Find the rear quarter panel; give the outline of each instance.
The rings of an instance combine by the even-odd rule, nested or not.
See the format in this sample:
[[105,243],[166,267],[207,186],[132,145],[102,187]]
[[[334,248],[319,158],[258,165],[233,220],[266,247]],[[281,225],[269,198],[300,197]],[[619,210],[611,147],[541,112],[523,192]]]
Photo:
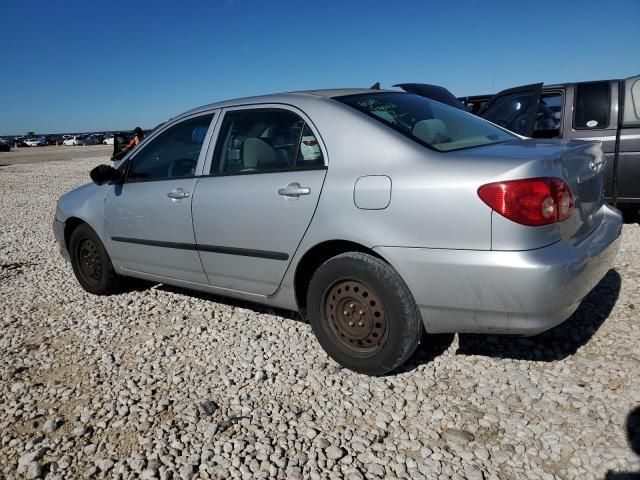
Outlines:
[[[488,155],[479,155],[483,148],[444,153],[433,151],[374,120],[336,101],[322,103],[311,110],[301,106],[313,121],[322,138],[328,154],[328,172],[315,215],[281,285],[284,296],[292,296],[295,269],[302,256],[315,245],[332,240],[346,240],[371,248],[382,246],[393,246],[459,250],[491,250],[491,210],[477,195],[478,186],[494,181],[547,174],[540,159],[504,158],[495,159]],[[383,175],[391,178],[391,199],[387,208],[376,210],[357,209],[354,200],[354,186],[358,178],[368,175]]]
[[[322,137],[328,153],[328,172],[315,215],[303,242],[302,248],[328,240],[339,239],[349,240],[371,247],[379,245],[463,249],[490,249],[490,209],[477,198],[476,190],[481,181],[492,174],[471,156],[435,153],[349,107],[334,101],[320,109],[309,113]],[[358,178],[370,175],[383,175],[391,178],[391,199],[387,209],[367,210],[357,208],[354,201],[354,187]]]

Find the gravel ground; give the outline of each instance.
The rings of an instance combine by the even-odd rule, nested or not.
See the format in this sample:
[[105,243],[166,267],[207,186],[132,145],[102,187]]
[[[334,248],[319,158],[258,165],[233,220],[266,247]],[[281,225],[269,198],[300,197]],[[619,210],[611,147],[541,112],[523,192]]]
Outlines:
[[526,339],[469,335],[432,337],[400,373],[382,378],[368,378],[340,368],[319,348],[308,325],[291,313],[159,285],[137,284],[133,291],[106,298],[89,295],[79,287],[68,264],[59,257],[50,227],[58,195],[87,181],[89,169],[106,158],[80,158],[65,161],[0,167],[0,188],[3,200],[0,216],[0,478],[287,478],[329,478],[578,479],[625,478],[624,472],[640,472],[640,463],[630,444],[626,428],[640,417],[640,367],[639,282],[640,224],[625,224],[621,249],[614,266],[571,319],[551,331]]
[[78,146],[61,146],[31,147],[12,148],[11,152],[0,152],[0,166],[15,164],[36,163],[67,160],[76,158],[95,159],[99,162],[104,160],[109,161],[107,157],[111,156],[114,147],[110,145]]

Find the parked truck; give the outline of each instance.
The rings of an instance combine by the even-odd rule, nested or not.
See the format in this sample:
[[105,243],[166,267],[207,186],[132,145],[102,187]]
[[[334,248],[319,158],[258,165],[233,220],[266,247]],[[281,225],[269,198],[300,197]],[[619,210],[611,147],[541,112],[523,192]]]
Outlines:
[[411,83],[395,85],[404,90],[464,109],[523,136],[537,138],[558,138],[568,140],[601,140],[607,161],[605,175],[605,199],[614,205],[637,210],[640,205],[640,76],[623,79],[545,85],[541,83],[517,87],[502,91],[494,95],[480,95],[457,98],[443,87],[424,84]]

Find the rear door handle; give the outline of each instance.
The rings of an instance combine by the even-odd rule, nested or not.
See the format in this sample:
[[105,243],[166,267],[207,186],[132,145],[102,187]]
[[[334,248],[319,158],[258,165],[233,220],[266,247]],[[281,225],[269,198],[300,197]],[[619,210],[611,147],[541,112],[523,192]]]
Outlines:
[[181,188],[176,188],[176,189],[166,194],[168,195],[166,196],[172,199],[182,199],[187,198],[190,196],[190,192],[185,191]]
[[302,195],[308,195],[311,193],[311,189],[307,187],[301,187],[298,182],[288,184],[285,188],[278,189],[278,194],[280,195],[290,197],[294,197],[296,198]]

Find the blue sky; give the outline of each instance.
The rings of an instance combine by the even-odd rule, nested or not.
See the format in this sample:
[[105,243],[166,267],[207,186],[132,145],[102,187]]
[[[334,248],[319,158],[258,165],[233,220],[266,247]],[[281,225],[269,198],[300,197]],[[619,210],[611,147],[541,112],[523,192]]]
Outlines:
[[560,2],[454,1],[279,1],[244,0],[99,2],[74,1],[56,2],[49,0],[3,0],[0,10],[3,25],[0,31],[0,134],[22,134],[30,130],[41,132],[87,131],[112,129],[149,128],[189,108],[223,99],[290,90],[349,86],[367,87],[379,80],[384,87],[403,82],[420,82],[444,85],[457,95],[485,93],[532,82],[550,83],[625,77],[640,73],[640,1],[564,1]]

